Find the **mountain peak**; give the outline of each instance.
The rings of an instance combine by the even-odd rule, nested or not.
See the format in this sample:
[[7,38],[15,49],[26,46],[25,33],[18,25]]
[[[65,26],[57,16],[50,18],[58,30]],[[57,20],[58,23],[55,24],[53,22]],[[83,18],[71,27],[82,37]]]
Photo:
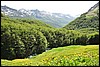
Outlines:
[[9,7],[5,5],[3,6],[1,6],[1,10],[4,9],[8,9],[12,10],[17,11],[17,10]]
[[89,12],[97,8],[98,6],[99,8],[99,2],[97,3],[92,7],[87,11]]
[[41,11],[37,9],[35,9],[27,10],[23,8],[18,10],[16,9],[11,8],[7,6],[1,6],[1,11],[5,13],[5,15],[7,15],[11,17],[16,18],[16,17],[19,18],[24,18],[35,19],[33,18],[44,21],[45,23],[49,24],[54,27],[62,27],[66,24],[74,19],[74,17],[72,16],[60,13],[52,13],[45,11]]

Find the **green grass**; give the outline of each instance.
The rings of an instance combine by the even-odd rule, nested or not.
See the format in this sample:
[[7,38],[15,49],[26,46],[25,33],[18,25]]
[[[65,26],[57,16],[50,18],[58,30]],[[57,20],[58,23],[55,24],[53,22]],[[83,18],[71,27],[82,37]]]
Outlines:
[[92,45],[82,46],[76,45],[78,46],[73,45],[75,46],[69,46],[54,48],[46,52],[42,52],[44,53],[38,55],[31,58],[20,59],[10,60],[12,61],[1,59],[1,66],[99,66],[99,45]]

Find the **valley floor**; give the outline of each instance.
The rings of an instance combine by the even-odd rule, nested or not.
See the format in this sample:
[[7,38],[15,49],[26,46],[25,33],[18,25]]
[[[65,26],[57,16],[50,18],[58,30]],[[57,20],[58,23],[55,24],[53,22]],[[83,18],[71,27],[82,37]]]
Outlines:
[[73,46],[69,46],[54,48],[53,49],[46,51],[48,52],[43,52],[43,53],[36,56],[34,56],[30,58],[21,59],[7,60],[1,59],[1,66],[99,66],[99,45],[89,45],[83,46],[77,45],[77,46],[75,45],[71,45]]

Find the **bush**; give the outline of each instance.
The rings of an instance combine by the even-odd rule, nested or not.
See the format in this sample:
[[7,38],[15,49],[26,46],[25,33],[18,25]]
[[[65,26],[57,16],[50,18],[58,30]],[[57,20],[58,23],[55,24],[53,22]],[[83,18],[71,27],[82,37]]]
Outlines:
[[97,33],[93,33],[88,35],[88,39],[87,43],[90,44],[99,44],[99,33],[95,32]]

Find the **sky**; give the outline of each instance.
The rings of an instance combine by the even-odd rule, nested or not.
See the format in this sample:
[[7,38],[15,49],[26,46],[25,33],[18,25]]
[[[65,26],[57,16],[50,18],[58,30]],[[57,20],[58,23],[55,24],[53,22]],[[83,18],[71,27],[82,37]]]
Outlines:
[[45,11],[53,13],[56,13],[69,14],[72,16],[80,15],[81,14],[86,12],[93,6],[98,2],[100,1],[1,1],[1,6],[4,6],[5,5],[12,8],[17,9],[22,9],[22,8],[30,10],[32,9],[34,9],[32,10],[37,9],[41,11]]

